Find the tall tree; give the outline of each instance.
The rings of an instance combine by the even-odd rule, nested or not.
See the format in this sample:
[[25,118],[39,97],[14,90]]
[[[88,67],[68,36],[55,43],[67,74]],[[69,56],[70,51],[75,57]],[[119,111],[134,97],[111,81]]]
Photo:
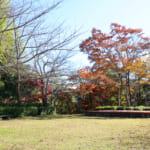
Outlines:
[[103,71],[99,71],[95,72],[90,68],[86,67],[88,68],[80,69],[76,75],[70,77],[72,78],[69,79],[78,79],[76,83],[76,87],[78,87],[74,90],[79,94],[77,95],[81,97],[80,98],[81,102],[86,106],[86,109],[92,108],[99,105],[111,104],[111,102],[109,101],[105,102],[114,94],[115,94],[115,88],[117,88],[117,83],[110,78],[106,76],[106,75]]
[[[7,32],[0,32],[0,70],[1,72],[4,71],[2,66],[6,65],[7,64],[11,63],[12,60],[10,58],[12,57],[7,57],[7,54],[9,54],[9,56],[13,56],[13,51],[11,51],[13,48],[14,41],[13,32],[11,31]],[[0,31],[4,30],[6,27],[7,29],[7,27],[9,20],[7,17],[10,11],[10,6],[9,8],[10,2],[7,0],[0,0]]]
[[60,50],[57,51],[52,51],[44,54],[44,58],[43,55],[36,57],[34,61],[34,70],[37,75],[37,77],[45,83],[41,89],[41,91],[42,95],[46,95],[47,96],[43,97],[43,105],[46,106],[47,104],[48,99],[47,98],[49,86],[51,86],[52,90],[51,93],[52,97],[51,100],[54,105],[54,101],[55,97],[54,95],[58,94],[58,92],[62,91],[64,83],[67,81],[63,78],[68,76],[69,70],[68,60],[71,56],[70,52],[64,52]]
[[101,71],[105,72],[107,70],[114,70],[118,77],[119,82],[123,84],[123,77],[125,77],[125,86],[126,96],[126,100],[128,105],[131,105],[131,97],[132,99],[131,90],[131,84],[130,86],[131,79],[131,75],[132,71],[130,67],[130,70],[129,67],[133,64],[131,63],[136,63],[145,52],[145,55],[150,48],[150,40],[148,37],[144,37],[141,29],[135,29],[127,28],[124,26],[119,25],[115,23],[111,23],[111,30],[109,34],[104,33],[100,30],[98,30],[94,28],[92,31],[92,36],[87,39],[81,43],[80,47],[82,52],[88,53],[88,57],[94,64],[92,68],[95,72]]
[[[14,59],[11,57],[14,57],[14,53],[13,49],[14,45],[14,38],[12,30],[7,32],[0,32],[0,91],[1,99],[6,99],[4,98],[10,99],[8,98],[16,97],[15,85],[16,85],[14,81],[16,78],[15,73],[11,72],[12,71],[8,72],[8,70],[3,66],[6,66],[10,64],[14,63]],[[8,0],[0,0],[0,31],[1,31],[8,27],[7,26],[9,22],[8,16],[10,13],[10,1]]]
[[[4,28],[0,30],[1,34],[10,32],[11,30],[13,33],[14,41],[14,45],[13,49],[15,53],[15,56],[13,57],[8,54],[7,53],[7,58],[12,58],[16,61],[13,63],[8,64],[2,67],[4,68],[2,69],[10,71],[13,69],[13,71],[17,73],[17,87],[18,99],[18,103],[21,104],[21,97],[20,86],[22,81],[27,79],[20,78],[26,64],[32,64],[34,59],[44,56],[44,54],[50,52],[50,51],[65,50],[64,46],[70,43],[71,40],[76,36],[76,32],[71,33],[65,36],[64,37],[64,32],[62,28],[61,29],[62,24],[53,26],[52,24],[52,28],[47,27],[51,25],[45,25],[46,18],[50,12],[54,10],[60,5],[61,1],[55,1],[50,3],[50,5],[44,5],[44,7],[43,7],[36,2],[38,1],[26,0],[17,1],[13,0],[11,4],[11,9],[9,14],[8,16],[3,18],[5,18],[9,20],[7,26]],[[29,74],[25,77],[30,78],[36,77],[36,76],[29,72]]]

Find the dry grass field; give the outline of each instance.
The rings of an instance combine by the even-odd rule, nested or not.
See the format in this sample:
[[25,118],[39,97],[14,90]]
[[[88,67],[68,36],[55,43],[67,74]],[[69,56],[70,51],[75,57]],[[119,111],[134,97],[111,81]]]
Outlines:
[[143,119],[113,118],[91,117],[86,117],[79,115],[56,115],[58,116],[38,117],[30,117],[14,119],[3,121],[5,120],[0,120],[0,150],[150,150],[150,119]]

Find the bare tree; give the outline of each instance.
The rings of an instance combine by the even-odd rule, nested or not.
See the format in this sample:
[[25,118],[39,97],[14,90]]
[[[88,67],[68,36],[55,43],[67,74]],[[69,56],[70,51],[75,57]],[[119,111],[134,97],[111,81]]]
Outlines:
[[68,77],[69,71],[69,67],[68,60],[71,56],[70,53],[62,51],[51,51],[50,53],[46,53],[35,58],[34,63],[34,71],[35,71],[37,75],[40,80],[44,81],[45,84],[44,85],[42,88],[42,92],[41,90],[42,95],[46,95],[47,96],[43,98],[43,105],[46,106],[47,104],[48,86],[49,85],[50,85],[52,90],[51,93],[52,97],[51,101],[54,106],[54,98],[57,93],[60,92],[65,85],[66,80],[64,79]]
[[[10,48],[6,49],[6,57],[9,58],[9,63],[6,63],[5,66],[1,66],[1,70],[9,72],[12,71],[17,73],[17,84],[18,102],[21,106],[21,99],[20,84],[23,79],[21,78],[21,74],[23,71],[25,64],[32,64],[35,60],[36,68],[39,67],[36,71],[40,71],[40,63],[43,63],[43,72],[39,73],[41,77],[48,80],[47,76],[48,77],[57,72],[60,64],[62,65],[63,58],[62,55],[52,59],[55,62],[51,62],[48,58],[49,54],[48,53],[52,51],[62,51],[67,50],[65,46],[67,46],[71,41],[73,39],[77,36],[76,31],[71,33],[67,35],[62,28],[62,24],[56,25],[49,25],[51,24],[46,25],[45,22],[46,18],[50,12],[56,9],[60,5],[61,1],[54,2],[49,6],[43,7],[36,2],[31,0],[25,0],[17,1],[19,0],[14,1],[10,6],[9,13],[1,19],[8,19],[6,26],[0,30],[1,37],[6,32],[12,31],[14,36],[14,45],[11,51],[14,51],[14,56],[9,54]],[[51,70],[47,71],[47,66],[51,66]],[[69,49],[70,52],[73,49]],[[57,53],[59,52],[54,52]]]

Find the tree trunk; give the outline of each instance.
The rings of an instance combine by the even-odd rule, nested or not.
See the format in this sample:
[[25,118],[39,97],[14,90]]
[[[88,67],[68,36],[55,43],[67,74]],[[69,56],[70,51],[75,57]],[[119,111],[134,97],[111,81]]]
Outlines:
[[92,96],[90,92],[89,94],[89,104],[90,106],[88,107],[92,108],[93,106]]
[[18,105],[21,106],[21,93],[20,84],[21,80],[20,69],[19,61],[18,57],[19,53],[17,49],[17,97]]
[[18,74],[17,85],[17,100],[20,107],[21,104],[21,97],[20,84],[20,74]]
[[128,70],[127,74],[128,72],[128,90],[129,100],[130,106],[132,104],[131,101],[131,96],[130,83],[130,72]]
[[127,105],[130,106],[129,92],[129,75],[127,70],[126,77],[126,97]]
[[140,82],[140,78],[138,78],[138,104],[141,98],[141,93]]
[[[20,49],[18,44],[18,40],[17,36],[18,38],[17,34],[17,30],[14,30],[15,41],[16,55],[17,62],[16,66],[17,74],[17,99],[19,107],[21,104],[21,92],[20,85],[21,81],[20,66],[20,58],[19,60],[20,53]],[[15,27],[15,22],[13,19],[13,24]]]
[[[46,107],[47,105],[47,97],[43,97],[42,100],[43,106]],[[42,87],[42,95],[44,95],[44,87]]]
[[118,95],[119,93],[118,98],[118,105],[120,106],[121,97],[121,93],[120,84],[119,85],[119,91]]
[[119,85],[118,98],[118,103],[119,107],[121,103],[121,91],[122,81],[122,77],[120,73],[119,75]]
[[[21,91],[20,86],[21,78],[19,65],[19,61],[17,58],[17,97],[18,105],[21,106]],[[18,56],[18,53],[17,54]]]
[[47,97],[45,97],[42,99],[43,105],[45,108],[47,105]]

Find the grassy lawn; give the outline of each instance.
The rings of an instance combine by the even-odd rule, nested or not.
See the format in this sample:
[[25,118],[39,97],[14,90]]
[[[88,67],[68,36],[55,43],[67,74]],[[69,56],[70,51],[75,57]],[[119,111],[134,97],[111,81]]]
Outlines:
[[150,119],[126,119],[116,118],[86,117],[78,115],[63,115],[65,116],[47,117],[29,117],[17,119],[14,119],[6,121],[0,121],[0,150],[150,150]]

